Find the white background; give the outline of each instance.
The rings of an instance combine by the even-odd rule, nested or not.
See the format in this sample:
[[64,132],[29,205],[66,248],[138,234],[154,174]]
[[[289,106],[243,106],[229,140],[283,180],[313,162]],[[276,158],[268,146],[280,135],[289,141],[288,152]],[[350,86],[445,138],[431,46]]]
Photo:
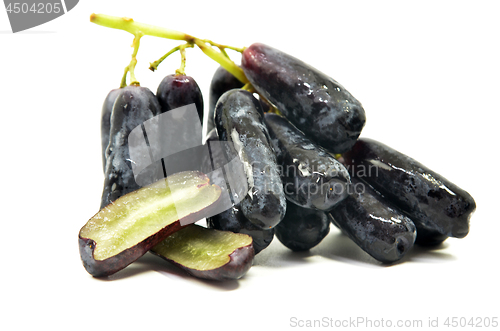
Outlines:
[[[499,221],[498,208],[498,126],[500,79],[500,26],[498,2],[489,1],[314,1],[276,5],[269,1],[224,2],[212,1],[81,1],[71,12],[55,20],[22,33],[11,34],[5,11],[0,9],[0,74],[2,207],[0,236],[2,241],[0,329],[105,330],[190,330],[214,327],[220,330],[277,330],[294,329],[291,318],[299,320],[366,318],[376,321],[422,319],[424,325],[438,316],[441,327],[447,317],[499,317],[498,252]],[[163,26],[235,46],[247,46],[256,41],[266,43],[293,55],[331,75],[363,103],[368,119],[362,136],[375,138],[409,155],[467,190],[476,199],[477,211],[472,217],[470,234],[465,239],[450,239],[436,249],[414,248],[401,263],[390,266],[381,265],[332,228],[328,237],[309,253],[293,254],[275,239],[271,246],[256,257],[252,268],[242,280],[226,283],[206,282],[188,276],[149,254],[107,280],[94,279],[84,270],[78,254],[77,233],[99,206],[103,180],[100,152],[100,115],[102,103],[109,90],[117,88],[132,51],[130,34],[90,24],[89,17],[92,12],[131,17],[137,21]],[[141,84],[155,91],[163,76],[173,73],[180,63],[176,53],[153,73],[146,68],[179,42],[144,36],[139,53],[136,74]],[[207,107],[210,78],[218,65],[196,49],[187,49],[187,71],[201,86]]]

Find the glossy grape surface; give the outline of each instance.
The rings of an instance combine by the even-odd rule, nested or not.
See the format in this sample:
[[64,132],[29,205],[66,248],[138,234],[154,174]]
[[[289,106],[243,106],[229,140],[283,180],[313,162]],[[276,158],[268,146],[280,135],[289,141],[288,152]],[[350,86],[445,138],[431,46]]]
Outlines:
[[129,153],[128,142],[128,137],[131,131],[145,121],[152,118],[160,113],[160,107],[156,98],[150,90],[144,87],[136,86],[130,86],[122,88],[114,104],[110,120],[110,141],[106,153],[107,155],[104,186],[101,202],[101,208],[102,208],[123,195],[138,189],[139,187],[135,180]]
[[217,103],[215,116],[217,132],[220,140],[226,142],[224,152],[228,160],[238,159],[237,165],[246,177],[248,188],[248,192],[240,203],[243,214],[254,224],[263,229],[271,228],[278,224],[284,216],[286,209],[286,203],[281,179],[274,152],[270,144],[269,132],[263,122],[263,114],[258,100],[249,92],[237,89],[233,89],[223,94]]
[[204,105],[201,91],[197,83],[192,77],[184,75],[178,75],[172,74],[166,76],[161,82],[158,87],[156,95],[160,104],[162,113],[180,107],[194,103],[200,120],[203,124],[203,109]]
[[382,262],[389,263],[394,262],[400,259],[410,250],[414,243],[416,235],[416,229],[412,220],[392,205],[368,185],[358,180],[353,178],[349,196],[330,211],[331,221],[356,243],[360,247],[366,252],[376,259]]
[[[205,157],[202,162],[202,172],[208,174],[210,181],[220,187],[222,192],[221,204],[230,206],[229,208],[218,214],[211,217],[207,218],[207,226],[211,228],[238,233],[242,233],[250,235],[253,239],[253,245],[256,254],[268,246],[274,238],[274,229],[261,229],[246,218],[241,211],[241,207],[239,203],[234,203],[231,201],[223,201],[228,198],[233,197],[233,201],[237,197],[237,193],[232,190],[230,185],[228,185],[223,171],[224,167],[227,163],[227,161],[220,145],[211,142],[219,142],[219,138],[215,129],[212,129],[207,136],[206,143],[210,149],[210,154]],[[230,194],[228,196],[224,195],[226,191]]]
[[285,118],[276,114],[266,113],[264,117],[281,170],[281,175],[287,199],[302,207],[311,208],[327,211],[331,209],[338,203],[347,197],[347,187],[350,182],[350,177],[345,167],[324,149],[311,141]]
[[465,191],[438,174],[411,158],[381,143],[374,140],[364,138],[358,140],[353,149],[343,155],[343,161],[349,168],[349,172],[375,188],[400,209],[408,214],[417,227],[417,243],[430,244],[439,242],[448,237],[464,238],[469,233],[469,220],[476,207],[474,199]]
[[293,203],[288,203],[285,217],[275,228],[275,235],[283,245],[294,251],[305,251],[310,249],[317,245],[326,237],[329,232],[330,221],[326,213],[322,211],[301,207]]
[[343,153],[351,148],[360,134],[366,120],[365,113],[361,103],[352,96],[347,90],[334,80],[318,70],[283,52],[263,44],[256,43],[245,49],[242,59],[242,67],[247,77],[257,91],[273,104],[291,122],[309,138],[318,144],[335,153]]

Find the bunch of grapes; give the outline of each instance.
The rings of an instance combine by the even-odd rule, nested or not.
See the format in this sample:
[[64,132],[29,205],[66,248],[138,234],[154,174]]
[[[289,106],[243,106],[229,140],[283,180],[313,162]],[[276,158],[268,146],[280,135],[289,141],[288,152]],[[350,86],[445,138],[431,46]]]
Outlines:
[[[384,263],[392,263],[401,259],[415,244],[435,245],[451,237],[464,238],[469,230],[469,220],[476,207],[474,200],[468,193],[413,159],[377,141],[359,137],[366,121],[365,112],[360,102],[334,79],[296,58],[272,47],[258,43],[242,48],[232,47],[197,38],[183,33],[134,22],[133,20],[102,15],[91,15],[94,23],[127,31],[134,34],[134,52],[131,63],[126,67],[121,87],[108,93],[102,112],[102,155],[105,180],[100,210],[108,208],[122,197],[140,189],[134,176],[128,137],[134,129],[156,116],[186,105],[195,104],[201,124],[206,116],[206,145],[212,146],[210,154],[192,153],[192,163],[187,170],[197,170],[210,175],[210,181],[229,197],[225,210],[207,218],[207,228],[249,235],[252,239],[253,254],[257,254],[268,246],[275,236],[292,251],[310,250],[327,236],[331,222],[372,257]],[[143,34],[186,41],[150,65],[153,71],[168,56],[179,50],[182,57],[181,66],[176,72],[163,78],[155,94],[138,83],[134,74],[139,41]],[[211,84],[208,110],[204,112],[203,97],[196,81],[184,72],[185,48],[197,47],[221,65],[214,75]],[[225,49],[242,52],[241,65],[234,64]],[[245,182],[245,189],[228,185],[232,175]],[[158,236],[142,249],[150,249],[166,238]],[[131,84],[126,84],[126,74],[130,74]],[[223,142],[218,150],[214,148],[217,142]],[[247,269],[232,276],[241,277]]]

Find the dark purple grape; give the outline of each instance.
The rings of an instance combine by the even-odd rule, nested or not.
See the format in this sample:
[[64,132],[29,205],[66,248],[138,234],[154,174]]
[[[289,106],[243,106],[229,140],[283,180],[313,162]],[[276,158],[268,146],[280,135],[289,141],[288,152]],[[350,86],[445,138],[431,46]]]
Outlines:
[[197,83],[192,77],[184,75],[178,75],[172,74],[166,76],[161,82],[158,87],[156,95],[160,104],[162,113],[174,109],[194,103],[201,123],[203,123],[203,109],[204,105],[201,91]]
[[210,132],[215,126],[214,117],[214,113],[216,104],[221,95],[227,91],[237,88],[241,88],[244,84],[235,77],[225,69],[221,65],[215,72],[212,78],[210,89],[209,99],[208,116],[206,132]]
[[310,249],[319,244],[327,235],[329,231],[330,220],[325,212],[318,210],[304,208],[289,202],[287,205],[287,210],[284,218],[275,228],[275,235],[283,245],[294,251],[305,251]]
[[[224,201],[223,199],[237,198],[231,188],[227,183],[223,170],[227,162],[224,154],[222,150],[216,130],[212,129],[207,136],[206,143],[209,147],[210,153],[203,158],[201,170],[209,176],[211,183],[215,184],[221,188],[221,204],[230,206],[228,209],[214,216],[207,218],[207,226],[215,229],[240,233],[244,233],[250,235],[253,239],[253,245],[256,254],[268,246],[271,242],[274,236],[274,229],[261,229],[248,220],[242,213],[239,203],[233,204],[232,201]],[[227,191],[229,195],[225,195]]]
[[415,243],[421,246],[435,246],[440,244],[448,238],[448,236],[446,235],[440,234],[435,231],[432,230],[428,230],[422,227],[418,227],[416,242]]
[[109,143],[110,131],[110,118],[114,103],[117,97],[121,90],[122,89],[112,89],[108,94],[103,104],[101,114],[101,137],[102,159],[103,171],[105,171],[106,165],[106,157],[107,159],[106,150]]
[[287,199],[302,207],[327,211],[331,209],[338,203],[347,197],[347,187],[350,183],[350,177],[345,167],[324,149],[311,141],[285,118],[276,114],[267,113],[264,117],[277,157],[277,161],[281,168],[281,175]]
[[250,93],[244,90],[234,89],[223,94],[217,103],[215,115],[216,128],[220,140],[225,142],[223,151],[228,160],[239,160],[235,164],[244,175],[248,188],[247,194],[242,198],[240,203],[243,214],[254,224],[263,229],[271,228],[278,224],[285,215],[286,203],[281,179],[274,152],[270,144],[269,134],[263,122],[263,114],[258,100]]
[[385,263],[391,263],[400,259],[410,250],[414,243],[416,235],[416,230],[413,221],[392,205],[368,185],[354,178],[353,178],[349,196],[329,212],[332,222],[357,244],[362,249],[376,259]]
[[343,155],[343,161],[348,166],[349,172],[369,184],[382,194],[400,209],[408,214],[417,227],[417,243],[428,244],[439,243],[447,237],[465,238],[469,231],[469,220],[476,207],[474,199],[465,191],[433,171],[409,157],[381,143],[374,140],[364,138],[358,140],[353,149]]
[[[132,130],[160,113],[160,107],[156,98],[152,92],[147,88],[138,86],[128,86],[120,90],[113,107],[110,120],[110,141],[106,150],[107,158],[106,162],[105,179],[101,203],[101,209],[121,196],[136,190],[140,188],[136,181],[132,167],[132,162],[129,151],[128,141],[129,135]],[[157,173],[146,173],[153,172],[154,166],[143,174],[154,178]],[[152,178],[149,182],[153,182]]]
[[256,43],[247,48],[243,53],[242,66],[245,74],[256,90],[275,106],[286,118],[314,142],[335,153],[343,153],[351,148],[360,134],[366,120],[365,113],[361,103],[354,98],[347,90],[334,80],[318,70],[287,54],[263,44]]

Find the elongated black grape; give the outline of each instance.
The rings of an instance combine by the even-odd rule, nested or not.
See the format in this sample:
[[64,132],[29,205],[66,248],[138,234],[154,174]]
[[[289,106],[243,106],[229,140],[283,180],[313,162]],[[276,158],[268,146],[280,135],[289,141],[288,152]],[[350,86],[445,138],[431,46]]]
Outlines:
[[347,187],[350,182],[350,177],[345,167],[324,149],[305,137],[303,133],[294,126],[284,117],[268,112],[264,117],[277,157],[277,161],[281,168],[281,175],[287,199],[302,207],[311,208],[327,211],[331,209],[339,202],[347,197]]
[[283,245],[294,251],[305,251],[310,249],[317,245],[326,237],[329,232],[330,221],[326,213],[322,211],[301,207],[293,203],[288,202],[287,205],[287,210],[284,218],[275,228],[275,235]]
[[417,228],[417,243],[428,244],[437,243],[449,237],[463,238],[468,234],[470,217],[476,207],[474,199],[465,191],[438,174],[411,158],[381,143],[374,140],[363,138],[356,143],[352,150],[343,155],[343,161],[348,167],[349,172],[372,186],[403,211],[407,213],[414,222]]
[[210,132],[215,126],[214,117],[215,107],[218,100],[222,94],[229,90],[242,87],[244,84],[235,77],[225,69],[221,65],[215,72],[212,78],[210,88],[209,101],[207,125],[206,132]]
[[354,178],[353,177],[351,189],[349,196],[329,212],[331,221],[358,245],[362,249],[376,259],[382,262],[387,263],[395,262],[400,259],[410,250],[414,243],[416,235],[416,229],[414,224],[411,219],[392,205],[368,185]]
[[161,82],[158,87],[156,95],[160,104],[162,113],[176,108],[194,103],[200,120],[203,124],[203,109],[204,105],[201,91],[195,80],[191,76],[171,74],[166,76]]
[[115,100],[121,90],[119,89],[112,89],[108,94],[103,104],[101,114],[101,143],[103,172],[105,171],[106,165],[106,157],[107,159],[106,150],[109,143],[110,131],[110,120],[111,114]]
[[231,231],[237,233],[243,233],[251,236],[253,240],[254,253],[257,254],[264,249],[269,246],[272,241],[274,236],[275,228],[269,229],[261,229],[247,219],[242,213],[240,205],[237,204],[227,210],[217,215],[207,218],[207,227],[220,230]]
[[361,103],[352,96],[347,90],[334,80],[318,70],[295,58],[283,52],[263,44],[256,43],[244,50],[242,60],[242,67],[245,74],[256,90],[274,105],[282,114],[308,137],[316,143],[335,153],[343,153],[351,148],[360,134],[366,120],[365,113]]
[[246,174],[246,182],[249,190],[240,203],[243,214],[253,223],[263,229],[271,228],[278,224],[285,215],[286,203],[281,179],[274,152],[270,144],[269,134],[263,122],[263,114],[259,101],[250,93],[244,90],[234,89],[223,94],[217,103],[215,117],[218,136],[221,141],[226,141],[224,152],[228,160],[238,159],[240,161],[235,164]]
[[[256,254],[267,247],[272,242],[274,235],[274,229],[261,229],[246,218],[241,211],[241,207],[239,203],[234,203],[230,202],[230,208],[214,216],[207,218],[207,226],[210,228],[238,233],[242,233],[250,235],[253,239],[253,245]],[[221,199],[227,199],[224,193],[228,190],[229,196],[237,197],[230,187],[227,183],[223,170],[228,161],[226,159],[221,147],[223,144],[215,144],[212,142],[220,142],[217,133],[214,127],[207,135],[206,141],[210,149],[209,157],[205,156],[202,162],[202,171],[208,174],[211,182],[220,187],[222,192]],[[227,204],[227,202],[221,201],[221,203]]]
[[128,141],[130,132],[145,121],[152,118],[160,113],[160,107],[156,98],[150,90],[144,87],[136,86],[129,86],[121,89],[114,104],[110,120],[110,141],[106,151],[107,155],[105,177],[103,192],[101,202],[101,208],[107,205],[123,195],[136,190],[141,187],[135,181],[129,150]]

